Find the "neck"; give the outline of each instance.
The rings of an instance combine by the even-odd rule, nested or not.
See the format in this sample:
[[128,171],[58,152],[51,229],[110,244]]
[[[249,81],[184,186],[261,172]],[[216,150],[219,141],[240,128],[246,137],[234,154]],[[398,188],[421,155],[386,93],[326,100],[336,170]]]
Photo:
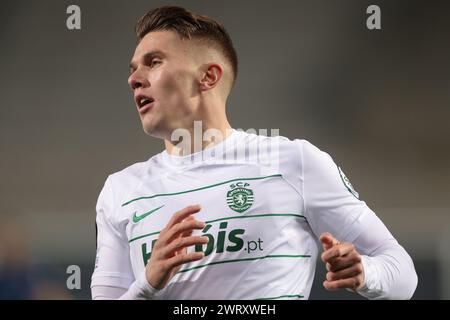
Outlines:
[[165,139],[165,147],[168,153],[168,154],[182,156],[187,155],[201,151],[207,148],[211,147],[225,139],[231,134],[232,129],[227,119],[225,112],[225,107],[211,106],[208,108],[199,107],[191,123],[187,123],[185,127],[179,128],[170,135],[169,134],[170,139]]
[[195,121],[191,127],[180,130],[176,137],[176,141],[165,140],[165,146],[168,153],[172,155],[183,156],[198,152],[213,146],[227,138],[232,133],[232,129],[228,122],[228,121],[219,126],[211,126],[202,121]]

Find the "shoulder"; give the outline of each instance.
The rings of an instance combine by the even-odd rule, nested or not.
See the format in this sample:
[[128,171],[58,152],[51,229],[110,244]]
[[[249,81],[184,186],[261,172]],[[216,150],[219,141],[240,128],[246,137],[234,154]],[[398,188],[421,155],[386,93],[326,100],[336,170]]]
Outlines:
[[[282,174],[286,179],[298,181],[299,177],[303,181],[303,175],[305,170],[318,169],[322,170],[324,167],[331,168],[333,162],[329,154],[323,151],[308,140],[296,138],[292,139],[285,136],[276,135],[276,136],[257,134],[253,133],[241,132],[242,137],[239,137],[240,144],[248,144],[250,148],[250,159],[257,158],[253,161],[267,166],[275,172]],[[251,152],[253,150],[257,150],[257,152]]]
[[315,147],[310,142],[304,139],[300,139],[296,138],[292,139],[284,136],[278,135],[272,135],[272,133],[266,132],[258,134],[251,132],[239,131],[240,137],[240,141],[251,144],[258,144],[261,148],[264,144],[271,145],[278,148],[278,150],[286,152],[297,152],[305,146],[308,147]]
[[126,198],[144,181],[148,180],[149,176],[153,178],[159,175],[162,171],[160,170],[158,161],[159,153],[146,161],[138,162],[128,166],[119,171],[110,174],[106,180],[103,188],[102,193],[108,193],[108,197],[113,201],[115,206],[121,205]]
[[326,160],[330,158],[329,154],[323,151],[318,147],[306,139],[294,138],[293,139],[283,136],[270,136],[258,135],[251,133],[243,133],[244,138],[251,143],[257,144],[260,152],[265,152],[265,149],[273,157],[277,157],[281,164],[297,167],[302,165],[304,161],[311,162],[320,161],[322,158]]
[[125,182],[129,180],[133,180],[139,178],[137,177],[142,177],[143,173],[144,173],[147,166],[148,166],[148,162],[152,159],[149,159],[149,160],[132,164],[120,170],[109,175],[108,179],[111,181],[118,182]]
[[285,136],[279,135],[269,135],[250,133],[244,132],[240,132],[243,138],[251,142],[264,142],[277,144],[281,147],[291,151],[294,149],[306,149],[310,152],[320,152],[322,151],[307,139],[295,138],[292,139]]

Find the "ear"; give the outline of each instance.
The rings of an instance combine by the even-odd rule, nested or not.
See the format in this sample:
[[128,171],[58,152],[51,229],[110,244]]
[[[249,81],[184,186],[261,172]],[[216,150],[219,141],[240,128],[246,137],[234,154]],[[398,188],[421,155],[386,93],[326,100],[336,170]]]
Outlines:
[[203,72],[202,77],[200,81],[200,90],[204,91],[209,90],[215,87],[218,83],[222,77],[223,73],[223,67],[218,64],[208,64],[204,67],[207,69]]

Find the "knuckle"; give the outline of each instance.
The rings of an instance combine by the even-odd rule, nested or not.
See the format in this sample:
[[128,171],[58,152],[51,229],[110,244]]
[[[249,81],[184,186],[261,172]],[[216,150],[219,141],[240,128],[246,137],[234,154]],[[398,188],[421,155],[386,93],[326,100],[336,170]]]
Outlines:
[[182,246],[183,242],[184,241],[180,238],[176,238],[178,239],[174,240],[174,242],[173,242],[175,247],[178,248]]
[[179,220],[182,216],[184,211],[183,210],[179,210],[181,211],[176,212],[173,217],[174,217],[174,220]]
[[188,224],[187,222],[187,227],[190,228],[194,228],[198,225],[198,221],[194,220],[189,220]]
[[359,265],[356,265],[356,272],[359,274],[363,272],[363,268],[361,264],[357,264]]
[[174,233],[178,233],[181,229],[181,224],[179,223],[177,224],[173,227],[173,229]]
[[334,273],[336,276],[336,280],[342,280],[347,278],[347,274],[345,270],[341,270],[339,271],[338,271]]
[[181,212],[182,211],[179,211],[175,212],[172,216],[171,221],[175,221],[180,216]]

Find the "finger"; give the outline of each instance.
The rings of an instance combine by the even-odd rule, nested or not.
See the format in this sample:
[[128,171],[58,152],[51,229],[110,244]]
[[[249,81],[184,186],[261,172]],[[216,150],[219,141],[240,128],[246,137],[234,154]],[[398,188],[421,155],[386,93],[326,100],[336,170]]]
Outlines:
[[[183,237],[187,237],[191,235],[192,235],[193,231],[194,230],[188,230],[181,233],[182,238]],[[191,215],[184,220],[184,221],[188,221],[196,219]]]
[[202,252],[191,252],[193,253],[183,254],[177,255],[167,260],[167,268],[172,269],[183,264],[191,262],[200,260],[204,257],[204,253]]
[[199,212],[201,210],[201,206],[199,205],[193,205],[184,208],[173,215],[166,226],[166,229],[169,229],[174,225],[182,221],[186,218],[192,214]]
[[[180,238],[184,238],[192,236],[193,232],[193,230],[191,230],[183,232],[180,236]],[[175,254],[185,253],[187,252],[187,248],[185,247],[186,248],[182,248],[178,250],[177,250]]]
[[339,244],[339,241],[333,237],[331,233],[327,232],[324,233],[323,232],[319,238],[319,239],[323,246],[324,251],[329,249],[335,245]]
[[344,256],[351,252],[354,248],[353,244],[351,243],[342,243],[338,245],[336,245],[322,253],[321,257],[323,261],[324,262],[328,262],[333,263],[332,259],[336,259],[335,258]]
[[187,247],[185,247],[180,249],[179,249],[175,251],[175,255],[180,254],[187,254]]
[[351,253],[343,257],[338,258],[334,259],[332,263],[327,262],[326,267],[327,271],[336,272],[343,269],[347,268],[353,265],[359,264],[361,261],[361,256],[355,252],[356,253]]
[[182,254],[186,254],[187,252],[187,247],[182,247],[180,248],[174,250],[176,251],[172,252],[174,253],[167,256],[168,257],[172,257],[174,255]]
[[343,269],[337,272],[328,272],[326,275],[326,280],[329,281],[333,281],[337,280],[350,278],[355,277],[363,273],[363,268],[361,264],[357,264],[345,269]]
[[198,244],[203,244],[201,245],[208,243],[209,238],[205,236],[192,236],[190,237],[186,237],[178,238],[173,241],[166,247],[162,250],[162,256],[165,257],[172,257],[175,251],[180,251],[179,254],[182,254],[184,250],[181,249],[186,249],[191,246]]
[[191,220],[186,220],[182,222],[175,225],[170,229],[163,235],[162,234],[163,242],[164,243],[169,243],[173,241],[174,239],[180,237],[182,233],[186,234],[190,234],[193,230],[198,229],[196,230],[201,230],[205,227],[205,223],[194,219],[189,219]]
[[355,290],[361,285],[361,281],[360,281],[357,276],[352,278],[343,279],[332,281],[325,281],[323,282],[323,286],[328,290],[335,290],[349,288],[347,289]]
[[[175,234],[172,238],[168,240],[168,243],[172,242],[174,239],[182,237],[190,237],[193,233],[193,229],[191,229],[186,231],[185,231],[178,234]],[[193,220],[194,218],[191,214],[189,217],[184,220],[185,221]],[[179,254],[184,252],[187,250],[185,249],[180,251],[182,252],[177,252],[181,250],[179,250],[175,251],[175,254]]]

